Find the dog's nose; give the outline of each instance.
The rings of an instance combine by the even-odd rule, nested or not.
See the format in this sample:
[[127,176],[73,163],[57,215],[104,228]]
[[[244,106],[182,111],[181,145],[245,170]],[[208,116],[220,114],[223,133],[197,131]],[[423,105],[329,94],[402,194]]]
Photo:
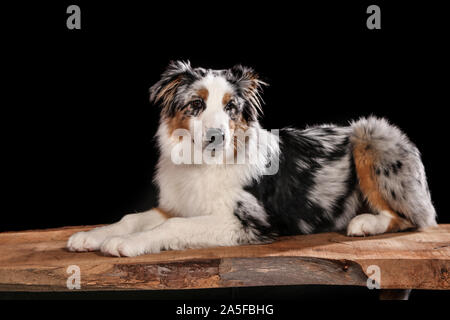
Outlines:
[[211,143],[217,141],[218,138],[222,138],[221,139],[220,143],[223,143],[225,138],[225,134],[223,130],[219,128],[208,128],[206,132],[206,140]]

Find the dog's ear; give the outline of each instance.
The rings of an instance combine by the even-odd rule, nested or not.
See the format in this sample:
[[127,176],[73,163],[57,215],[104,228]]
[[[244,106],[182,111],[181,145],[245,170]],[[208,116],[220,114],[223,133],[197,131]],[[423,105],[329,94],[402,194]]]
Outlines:
[[257,120],[259,114],[262,114],[262,110],[261,106],[263,102],[261,97],[262,91],[262,87],[268,85],[268,84],[260,79],[260,77],[252,68],[240,65],[236,65],[227,71],[227,79],[233,84],[240,95],[245,99],[246,103],[244,110],[244,116],[248,121],[252,121]]
[[162,74],[160,80],[150,88],[150,102],[161,106],[164,111],[168,111],[173,110],[174,106],[174,102],[178,88],[189,79],[194,78],[194,73],[189,61],[171,61],[167,68]]

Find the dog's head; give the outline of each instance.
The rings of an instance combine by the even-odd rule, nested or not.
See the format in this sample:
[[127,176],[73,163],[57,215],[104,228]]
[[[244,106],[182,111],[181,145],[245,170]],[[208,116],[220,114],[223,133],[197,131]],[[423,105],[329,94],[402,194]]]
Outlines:
[[234,137],[235,131],[239,129],[244,131],[256,123],[261,112],[261,90],[264,83],[253,69],[239,65],[226,70],[209,70],[202,68],[192,68],[189,62],[176,61],[171,63],[163,73],[160,80],[150,88],[150,102],[159,105],[161,109],[161,121],[165,124],[169,137],[176,129],[184,129],[190,132],[193,137],[197,135],[194,131],[194,127],[201,128],[201,136],[203,147],[214,141],[216,145],[219,144],[223,145],[224,149],[235,148]]

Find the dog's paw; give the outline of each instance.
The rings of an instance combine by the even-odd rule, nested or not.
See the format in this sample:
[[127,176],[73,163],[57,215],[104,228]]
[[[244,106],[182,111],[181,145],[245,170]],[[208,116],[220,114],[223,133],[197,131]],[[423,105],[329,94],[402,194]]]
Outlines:
[[105,240],[106,236],[97,230],[94,230],[82,232],[78,232],[74,234],[69,238],[66,246],[69,251],[83,252],[99,250],[102,243]]
[[128,238],[130,237],[125,237],[115,236],[117,237],[112,237],[105,240],[101,246],[100,250],[105,254],[113,256],[122,257],[132,257],[140,255],[145,253],[144,248],[142,248],[142,244],[135,240]]
[[350,222],[347,228],[347,236],[366,236],[380,234],[386,232],[385,220],[383,216],[370,214],[360,214],[353,218]]

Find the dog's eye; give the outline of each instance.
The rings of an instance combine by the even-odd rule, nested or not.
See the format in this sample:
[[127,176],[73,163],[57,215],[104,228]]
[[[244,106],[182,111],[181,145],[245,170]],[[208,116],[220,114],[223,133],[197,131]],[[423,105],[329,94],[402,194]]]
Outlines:
[[234,109],[236,109],[236,105],[232,102],[231,101],[225,106],[225,110],[228,111],[230,111]]
[[191,106],[195,109],[199,109],[203,107],[203,101],[199,99],[198,99],[196,100],[195,100],[191,102]]

